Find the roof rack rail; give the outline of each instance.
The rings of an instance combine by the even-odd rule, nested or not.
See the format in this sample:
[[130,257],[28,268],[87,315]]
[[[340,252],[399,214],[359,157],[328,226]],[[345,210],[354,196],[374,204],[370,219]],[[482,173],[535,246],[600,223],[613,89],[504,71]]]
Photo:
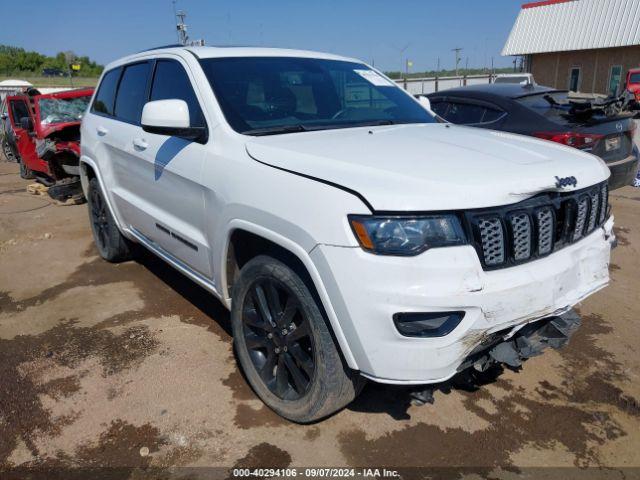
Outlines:
[[182,48],[187,46],[180,44],[168,44],[170,45],[166,45],[154,47],[142,50],[139,53],[156,50],[170,48]]

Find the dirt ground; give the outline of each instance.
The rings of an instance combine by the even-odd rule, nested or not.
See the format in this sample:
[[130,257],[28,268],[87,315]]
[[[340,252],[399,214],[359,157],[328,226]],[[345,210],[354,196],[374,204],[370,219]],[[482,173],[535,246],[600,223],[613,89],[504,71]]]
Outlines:
[[[629,478],[640,471],[640,456],[640,208],[640,189],[628,187],[611,194],[619,241],[611,262],[611,285],[579,306],[584,323],[567,348],[528,360],[521,371],[496,370],[472,382],[457,381],[435,393],[435,405],[411,406],[407,389],[370,384],[352,405],[325,421],[311,426],[298,426],[280,419],[256,398],[238,370],[232,353],[228,313],[214,298],[149,254],[133,262],[113,266],[99,259],[92,243],[86,206],[55,206],[47,198],[28,195],[15,164],[0,163],[0,478],[16,477],[27,468],[58,472],[65,468],[126,467],[121,476],[142,479],[150,470],[165,477],[227,476],[229,468],[254,466],[455,467],[440,472],[454,478],[462,472],[508,478],[531,467],[595,467],[596,479],[605,474]],[[540,470],[535,478],[544,478],[550,471]],[[572,469],[563,472],[563,478],[571,478]]]

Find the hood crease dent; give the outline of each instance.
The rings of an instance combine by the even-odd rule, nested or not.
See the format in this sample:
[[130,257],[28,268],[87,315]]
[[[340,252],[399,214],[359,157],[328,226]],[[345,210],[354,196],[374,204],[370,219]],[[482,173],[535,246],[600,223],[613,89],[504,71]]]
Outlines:
[[[454,210],[491,207],[513,204],[543,192],[568,192],[588,187],[607,179],[610,173],[603,161],[596,156],[554,143],[524,136],[445,124],[409,124],[377,127],[364,127],[295,133],[252,138],[245,143],[248,155],[258,162],[342,189],[359,197],[371,210],[397,212]],[[556,187],[556,177],[575,177],[578,185],[561,188]]]

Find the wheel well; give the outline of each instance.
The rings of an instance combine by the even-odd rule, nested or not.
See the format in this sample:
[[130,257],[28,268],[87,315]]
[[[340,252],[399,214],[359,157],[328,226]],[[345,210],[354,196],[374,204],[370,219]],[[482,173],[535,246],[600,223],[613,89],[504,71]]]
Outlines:
[[90,180],[97,177],[91,165],[85,162],[79,162],[80,170],[80,178],[83,191],[86,197],[88,194],[88,187]]
[[85,162],[80,162],[81,170],[86,176],[87,180],[90,180],[96,177],[96,175],[93,169],[90,165]]
[[303,262],[295,254],[283,247],[265,238],[242,229],[237,229],[232,233],[229,244],[226,261],[226,269],[227,289],[229,297],[232,297],[233,287],[238,278],[241,269],[247,262],[259,255],[268,255],[277,259],[284,263],[295,271],[307,285],[310,289],[313,295],[317,295],[315,286]]
[[233,287],[239,276],[241,268],[253,258],[259,255],[268,255],[282,262],[294,271],[306,285],[321,311],[325,319],[330,333],[339,351],[345,366],[348,366],[342,347],[328,318],[325,307],[319,295],[314,282],[306,267],[300,258],[289,250],[265,238],[242,229],[238,229],[232,232],[227,252],[226,265],[227,293],[229,297],[233,297]]

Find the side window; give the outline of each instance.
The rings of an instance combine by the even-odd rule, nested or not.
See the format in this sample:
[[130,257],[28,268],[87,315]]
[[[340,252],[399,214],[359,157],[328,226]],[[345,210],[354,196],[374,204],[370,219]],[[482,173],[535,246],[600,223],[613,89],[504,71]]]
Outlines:
[[21,119],[26,117],[30,117],[29,108],[24,100],[11,100],[11,112],[15,126],[18,127],[20,126]]
[[190,123],[191,127],[205,127],[205,122],[204,117],[191,83],[184,68],[178,62],[169,60],[157,60],[151,92],[150,101],[169,99],[177,99],[184,100],[188,106],[190,117]]
[[446,119],[446,114],[449,104],[449,103],[443,101],[439,101],[437,102],[433,102],[431,103],[431,107],[432,111],[441,117]]
[[464,125],[469,124],[481,123],[484,114],[485,108],[481,106],[463,103],[451,103],[445,119],[455,124],[460,124]]
[[95,112],[113,116],[114,112],[113,112],[116,89],[121,69],[117,68],[108,72],[104,75],[92,106],[92,111]]
[[118,86],[114,113],[117,119],[136,124],[140,122],[142,109],[146,101],[146,89],[150,66],[151,65],[147,62],[130,65],[125,68],[119,86]]
[[496,109],[488,107],[487,108],[486,106],[484,115],[482,119],[482,123],[493,122],[501,118],[505,114],[503,111]]

